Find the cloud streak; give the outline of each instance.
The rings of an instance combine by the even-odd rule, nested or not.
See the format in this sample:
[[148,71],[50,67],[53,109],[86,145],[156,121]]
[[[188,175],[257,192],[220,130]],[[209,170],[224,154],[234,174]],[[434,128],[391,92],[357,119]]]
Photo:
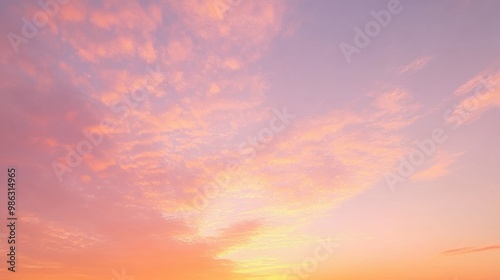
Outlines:
[[480,247],[467,247],[452,249],[444,251],[441,254],[445,256],[449,256],[460,255],[464,254],[477,253],[487,251],[499,250],[500,249],[500,245],[490,245],[492,246]]

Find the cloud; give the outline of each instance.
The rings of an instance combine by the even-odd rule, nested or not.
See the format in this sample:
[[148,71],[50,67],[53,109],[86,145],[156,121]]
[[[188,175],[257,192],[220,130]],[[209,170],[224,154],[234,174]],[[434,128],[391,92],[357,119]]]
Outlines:
[[426,56],[418,58],[409,64],[403,67],[399,70],[399,75],[403,74],[407,72],[411,72],[423,69],[426,65],[434,59],[434,56]]
[[498,250],[500,249],[500,245],[491,245],[493,246],[481,247],[467,247],[452,249],[444,251],[440,254],[447,256],[459,255],[463,254],[476,253],[485,251]]
[[[237,171],[227,173],[229,180],[224,184],[216,197],[209,199],[209,206],[204,209],[198,218],[200,222],[197,226],[201,236],[213,236],[218,229],[228,227],[237,220],[259,219],[274,226],[264,227],[245,246],[225,252],[226,257],[238,260],[239,265],[247,265],[254,260],[250,256],[269,254],[269,248],[277,256],[292,245],[300,248],[309,237],[302,231],[301,227],[310,223],[342,202],[367,189],[380,179],[380,174],[391,170],[393,165],[400,157],[408,152],[409,147],[405,147],[405,138],[400,131],[412,124],[418,115],[420,105],[414,101],[409,93],[399,89],[386,91],[372,97],[369,104],[357,104],[349,108],[333,110],[327,113],[295,119],[284,131],[276,135],[262,150],[258,150],[255,158],[240,165]],[[207,169],[208,174],[217,174],[222,171],[219,166]],[[271,269],[277,264],[270,264],[260,269]],[[223,213],[238,213],[231,217],[226,217]],[[286,234],[294,232],[290,237]]]
[[[60,275],[78,275],[109,280],[111,269],[125,266],[143,279],[159,279],[162,274],[174,279],[199,279],[208,275],[215,279],[248,279],[237,270],[255,264],[255,258],[271,251],[273,263],[258,263],[262,273],[279,266],[275,261],[288,258],[287,249],[310,245],[311,233],[304,229],[322,215],[375,184],[411,147],[404,131],[422,116],[422,108],[410,91],[398,86],[381,89],[346,106],[305,114],[303,106],[289,98],[278,100],[279,91],[269,78],[272,74],[259,72],[263,68],[256,64],[280,36],[293,36],[298,30],[297,24],[283,31],[288,2],[279,0],[265,1],[243,1],[222,16],[213,5],[221,1],[112,1],[98,3],[72,2],[64,6],[47,31],[23,47],[23,51],[16,56],[6,51],[0,54],[3,67],[0,88],[5,93],[0,108],[0,127],[16,137],[2,137],[0,151],[5,161],[22,167],[26,179],[23,200],[24,239],[33,243],[24,253],[27,277],[38,280],[41,269],[54,280]],[[241,161],[237,170],[226,173],[229,161],[243,158],[238,145],[259,134],[273,116],[273,108],[280,110],[285,106],[298,117],[263,147],[251,161]],[[53,161],[66,162],[69,149],[76,150],[78,143],[85,139],[84,131],[97,129],[103,133],[103,140],[58,182],[50,165]],[[193,198],[221,173],[231,178],[203,211],[193,210]],[[434,166],[417,175],[424,179],[437,177],[449,171],[454,155],[437,155]],[[423,69],[433,57],[423,57],[404,67],[402,73]],[[145,99],[135,102],[129,98],[144,87]],[[107,119],[117,125],[112,128],[101,123]],[[7,17],[5,26],[19,19]],[[1,42],[3,51],[11,47]],[[153,78],[149,68],[158,72]],[[15,12],[23,13],[24,6]]]
[[378,110],[374,113],[373,120],[373,125],[378,126],[382,126],[387,129],[397,130],[407,126],[414,122],[423,115],[418,113],[422,106],[413,102],[411,94],[403,89],[399,88],[395,88],[378,95],[372,105]]
[[[201,1],[193,0],[180,1],[170,1],[170,6],[180,18],[183,28],[186,28],[196,36],[197,40],[202,40],[217,48],[223,54],[230,52],[231,56],[238,55],[238,64],[251,62],[259,59],[274,38],[279,35],[282,30],[284,12],[286,7],[284,1],[277,0],[262,2],[243,1],[241,4],[230,8],[222,17],[218,10],[218,5],[225,4],[218,0]],[[238,67],[233,62],[230,67]],[[223,67],[222,62],[218,67]],[[232,49],[238,52],[229,51]]]
[[60,15],[63,21],[70,23],[71,22],[81,22],[85,20],[87,15],[87,6],[82,2],[75,2],[70,5],[62,5],[60,8]]
[[410,179],[415,181],[422,180],[428,180],[437,178],[443,176],[452,172],[450,166],[454,164],[463,153],[453,153],[445,151],[439,150],[434,156],[431,164],[426,168],[414,174]]
[[[268,83],[265,76],[248,68],[249,63],[261,57],[280,29],[284,8],[283,1],[255,3],[248,2],[234,9],[241,17],[229,16],[224,23],[184,9],[179,1],[171,5],[136,1],[103,1],[100,5],[71,2],[62,7],[51,28],[24,46],[20,54],[14,55],[9,44],[2,41],[0,59],[8,66],[1,69],[0,90],[5,91],[0,107],[0,128],[9,130],[16,137],[2,138],[0,148],[4,160],[21,168],[28,176],[25,182],[34,187],[25,189],[23,201],[27,207],[21,217],[26,231],[22,235],[31,242],[23,252],[25,277],[32,279],[55,279],[77,274],[83,277],[109,279],[111,269],[124,266],[148,279],[159,279],[160,275],[168,275],[173,279],[199,279],[200,274],[219,279],[243,279],[242,275],[234,273],[234,261],[219,258],[219,254],[242,247],[259,234],[262,227],[261,221],[236,219],[217,229],[217,236],[210,239],[181,239],[185,236],[196,236],[198,231],[189,220],[176,215],[181,207],[191,205],[193,196],[198,188],[211,182],[207,172],[220,169],[238,134],[267,118],[270,114],[268,106],[264,104]],[[65,162],[69,149],[76,150],[77,144],[86,139],[82,131],[99,129],[103,134],[103,142],[82,158],[82,163],[64,174],[64,180],[59,182],[51,167],[52,161]],[[2,23],[15,22],[27,12],[37,8],[36,4],[20,6],[13,17],[2,17]],[[201,16],[194,22],[215,24],[199,31],[182,24],[192,17]],[[130,98],[134,92],[145,87],[148,97],[139,102],[131,102]],[[162,72],[161,80],[152,79],[148,67]],[[100,123],[107,119],[118,125],[109,128]],[[163,18],[179,18],[174,23],[164,23]],[[136,261],[137,254],[145,257]]]
[[171,41],[168,45],[166,50],[167,54],[168,55],[166,59],[170,61],[176,62],[185,60],[190,56],[192,55],[192,48],[193,48],[191,40],[188,38],[182,38],[184,39]]
[[466,123],[470,123],[478,119],[482,114],[491,109],[500,107],[500,71],[497,72],[491,73],[483,72],[473,78],[459,87],[454,93],[455,98],[459,99],[449,112],[449,114],[445,115],[445,121],[449,124],[453,124],[455,127]]

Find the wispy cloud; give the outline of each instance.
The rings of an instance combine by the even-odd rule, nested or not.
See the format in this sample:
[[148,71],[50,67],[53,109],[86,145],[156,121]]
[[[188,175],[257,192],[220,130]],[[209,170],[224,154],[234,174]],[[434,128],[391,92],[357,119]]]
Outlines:
[[459,255],[463,254],[476,253],[485,251],[500,250],[500,245],[491,245],[493,246],[481,247],[467,247],[452,249],[444,251],[440,254],[447,256]]
[[399,74],[403,74],[409,72],[420,70],[427,66],[427,64],[431,62],[434,58],[434,56],[425,56],[423,57],[417,58],[417,59],[405,66],[400,68],[399,73]]
[[451,173],[453,171],[450,167],[454,164],[463,153],[454,153],[441,150],[437,152],[429,166],[418,172],[413,175],[410,179],[415,181],[422,180],[428,180],[437,178],[445,175]]
[[470,123],[478,119],[482,114],[491,109],[500,107],[500,71],[492,73],[482,72],[459,87],[454,93],[454,97],[458,99],[457,103],[447,115],[446,122],[456,127],[466,123]]
[[[111,279],[110,270],[123,268],[138,279],[279,279],[289,264],[310,260],[317,236],[328,236],[338,229],[347,241],[362,235],[373,236],[389,228],[376,224],[388,221],[407,230],[406,223],[417,219],[408,211],[393,211],[395,220],[370,217],[378,211],[372,197],[386,195],[376,192],[384,173],[390,172],[401,157],[411,154],[414,139],[435,125],[435,107],[452,94],[456,102],[446,122],[478,120],[481,113],[500,106],[499,91],[483,88],[481,103],[471,109],[470,93],[480,85],[479,76],[461,81],[497,57],[490,32],[481,52],[467,52],[465,68],[428,46],[448,44],[461,53],[465,50],[451,35],[432,45],[417,31],[403,41],[397,34],[409,24],[400,24],[423,9],[407,8],[412,12],[401,18],[385,11],[397,0],[365,12],[357,10],[364,5],[338,1],[234,0],[136,0],[68,1],[63,5],[49,5],[58,1],[0,1],[0,32],[6,40],[0,40],[0,89],[2,93],[0,105],[0,152],[4,165],[16,165],[20,170],[19,215],[20,227],[20,280]],[[349,66],[336,64],[334,42],[358,23],[367,23],[355,41],[364,41],[389,19],[393,22],[373,42],[373,49],[363,54],[358,62]],[[451,148],[438,151],[412,179],[423,180],[463,175],[453,168],[461,154]],[[362,253],[363,261],[377,245],[385,249],[391,242],[409,244],[405,238],[423,240],[416,231],[393,238],[380,238],[379,244],[349,244],[333,258],[350,262]],[[9,32],[28,33],[44,16],[43,12],[54,14],[27,44],[21,42],[16,54],[6,36]],[[203,210],[193,209],[193,200],[199,192],[211,193],[214,180],[227,177]],[[442,209],[430,204],[429,237],[441,229]],[[61,182],[50,164],[72,162],[79,157],[78,167],[68,169]],[[444,67],[438,82],[424,75],[411,75],[432,67]],[[439,22],[469,23],[455,19],[454,9],[435,13],[446,18]],[[495,160],[497,148],[477,146],[478,154]],[[383,207],[412,206],[418,195]],[[419,39],[430,55],[422,56],[421,45],[400,45],[410,39]],[[496,169],[462,162],[464,171],[482,167],[494,176]],[[278,120],[275,109],[293,114],[293,121]],[[486,248],[460,248],[443,254],[478,251]],[[474,138],[465,134],[462,142],[458,135],[449,145],[458,145]],[[412,28],[435,23],[433,17],[423,23],[420,16]],[[449,184],[443,180],[443,187],[433,189],[438,199]],[[251,160],[244,160],[248,146],[256,154]],[[367,278],[357,277],[327,275],[324,279]],[[472,124],[476,132],[486,132],[479,121]],[[90,146],[89,131],[100,133]],[[325,263],[316,273],[325,273],[332,265]],[[499,74],[492,71],[491,82],[500,81]],[[0,279],[9,279],[8,270],[2,269]],[[369,23],[355,16],[372,15]],[[452,198],[470,207],[474,202]],[[235,161],[240,163],[236,169],[227,171]],[[466,109],[472,119],[461,119]],[[439,56],[439,65],[432,63]]]

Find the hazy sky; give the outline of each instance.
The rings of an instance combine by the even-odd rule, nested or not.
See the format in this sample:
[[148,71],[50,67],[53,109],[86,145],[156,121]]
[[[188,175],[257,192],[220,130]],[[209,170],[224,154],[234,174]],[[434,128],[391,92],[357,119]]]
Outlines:
[[[309,279],[396,280],[406,279],[481,280],[500,279],[500,122],[500,2],[495,0],[359,0],[239,0],[93,1],[44,0],[0,2],[1,64],[0,143],[1,183],[6,186],[8,167],[17,167],[17,273],[7,271],[7,227],[0,227],[0,279],[71,280],[75,279],[154,280],[158,279],[283,280]],[[0,221],[7,223],[7,186],[0,193]]]

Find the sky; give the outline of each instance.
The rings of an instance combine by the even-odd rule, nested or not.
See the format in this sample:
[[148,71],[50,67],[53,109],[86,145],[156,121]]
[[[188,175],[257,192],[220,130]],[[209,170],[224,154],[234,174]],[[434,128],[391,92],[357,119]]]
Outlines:
[[[0,2],[0,93],[0,178],[2,186],[0,193],[0,280],[55,280],[108,279],[117,280],[298,280],[364,279],[380,280],[500,280],[500,172],[500,125],[500,2],[495,0],[355,0],[157,0],[103,1],[44,0]],[[8,181],[10,168],[15,168],[16,192],[15,264],[9,263]]]

